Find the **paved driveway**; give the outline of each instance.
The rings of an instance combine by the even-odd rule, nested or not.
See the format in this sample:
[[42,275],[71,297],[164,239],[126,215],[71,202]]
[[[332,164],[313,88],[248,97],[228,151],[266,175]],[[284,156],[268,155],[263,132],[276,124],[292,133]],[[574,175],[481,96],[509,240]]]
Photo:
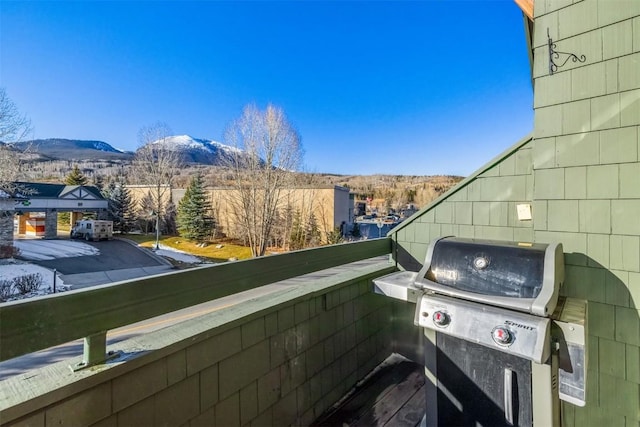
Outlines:
[[124,241],[115,239],[110,241],[86,242],[81,242],[97,248],[101,253],[98,255],[91,255],[60,258],[49,260],[44,260],[30,261],[36,264],[51,269],[55,269],[60,273],[65,275],[127,269],[166,266],[167,264],[146,249],[141,248]]

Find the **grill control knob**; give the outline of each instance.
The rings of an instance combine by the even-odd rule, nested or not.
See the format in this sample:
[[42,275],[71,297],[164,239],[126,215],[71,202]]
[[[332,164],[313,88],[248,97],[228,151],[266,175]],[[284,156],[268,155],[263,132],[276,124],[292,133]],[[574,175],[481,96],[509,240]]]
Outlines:
[[511,331],[505,327],[497,326],[492,331],[492,337],[495,342],[500,345],[504,346],[508,346],[512,344],[514,340],[514,337]]
[[434,324],[438,326],[443,327],[447,326],[450,322],[451,321],[450,317],[446,312],[440,311],[436,311],[433,315],[432,317]]

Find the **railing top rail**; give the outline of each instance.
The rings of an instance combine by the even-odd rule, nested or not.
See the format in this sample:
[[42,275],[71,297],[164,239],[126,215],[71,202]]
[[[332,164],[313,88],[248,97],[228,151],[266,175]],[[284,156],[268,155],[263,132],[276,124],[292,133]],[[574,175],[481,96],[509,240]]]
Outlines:
[[16,302],[0,304],[0,361],[8,359],[113,329],[218,298],[312,272],[391,253],[391,239],[374,239],[365,241],[323,247],[164,274],[82,290]]

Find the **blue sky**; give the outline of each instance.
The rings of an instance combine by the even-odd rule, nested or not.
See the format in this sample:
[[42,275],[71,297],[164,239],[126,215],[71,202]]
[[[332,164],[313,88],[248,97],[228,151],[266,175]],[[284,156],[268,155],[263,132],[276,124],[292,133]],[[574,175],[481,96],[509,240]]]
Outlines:
[[247,1],[157,2],[151,1],[1,2],[0,7],[0,83],[18,106],[33,122],[35,138],[101,139],[120,149],[135,150],[139,128],[160,121],[168,123],[174,133],[221,141],[227,124],[239,116],[245,104],[254,103],[263,108],[268,102],[282,107],[303,138],[306,171],[346,174],[372,174],[379,173],[417,175],[448,174],[468,175],[532,130],[533,123],[532,94],[522,14],[513,0],[429,0],[381,2],[349,1]]

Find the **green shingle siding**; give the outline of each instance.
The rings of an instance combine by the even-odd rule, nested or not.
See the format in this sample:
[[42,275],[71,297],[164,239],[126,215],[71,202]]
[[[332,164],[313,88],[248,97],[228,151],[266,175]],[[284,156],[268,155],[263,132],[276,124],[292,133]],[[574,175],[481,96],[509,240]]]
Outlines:
[[609,270],[605,276],[605,303],[616,306],[621,306],[625,307],[629,305],[629,294],[625,283],[628,283],[628,272],[620,270]]
[[[571,97],[563,100],[563,102],[568,102],[574,100],[580,100],[603,95],[607,93],[606,88],[606,67],[604,62],[600,62],[592,65],[574,69],[566,73],[571,75]],[[554,79],[553,75],[549,78]]]
[[597,97],[591,99],[591,130],[598,130],[616,128],[620,126],[620,98],[618,93]]
[[[621,124],[623,126],[640,125],[640,89],[636,89],[631,91],[621,92],[620,96]],[[640,25],[638,31],[640,34]]]
[[[603,233],[607,234],[611,232],[611,209],[609,200],[579,200],[579,231],[587,233]],[[559,216],[563,213],[559,212]]]
[[559,15],[558,19],[559,23],[559,35],[556,37],[560,39],[589,31],[597,27],[598,23],[598,19],[597,10],[591,6],[588,2],[581,2],[570,8],[565,8],[559,11]]
[[600,134],[597,132],[587,132],[570,135],[557,137],[556,152],[557,166],[564,167],[589,165],[600,164]]
[[614,234],[633,235],[640,235],[640,199],[630,199],[628,200],[612,200],[612,231]]
[[584,100],[562,104],[562,134],[568,134],[585,132],[591,130],[591,102],[588,98]]
[[637,162],[638,158],[637,127],[624,127],[600,132],[600,159],[603,164],[610,163],[620,163]]
[[640,52],[619,58],[618,77],[620,91],[630,90],[640,88],[640,73],[637,71],[640,66]]
[[534,192],[534,199],[538,200],[555,199],[564,199],[564,169],[543,169],[535,171]]
[[626,20],[616,24],[604,27],[602,31],[603,45],[603,59],[609,59],[633,53],[632,38],[632,30],[633,26],[631,20]]
[[640,17],[637,17],[632,20],[633,30],[633,39],[632,43],[634,52],[640,52]]
[[625,344],[603,338],[600,338],[599,343],[598,367],[600,372],[609,375],[622,379],[625,379],[626,365],[625,363],[620,363],[621,360],[625,360]]
[[618,60],[617,58],[605,62],[605,68],[606,68],[604,77],[606,82],[606,93],[608,94],[615,93],[619,91],[618,78]]
[[640,271],[640,236],[632,236],[610,235],[610,267],[613,269],[617,269],[636,272]]
[[595,267],[602,267],[607,268],[609,267],[610,253],[610,238],[609,234],[587,234],[587,252],[589,255],[588,266]]
[[579,231],[579,217],[578,200],[550,200],[548,203],[548,231],[560,231],[575,232]]
[[548,168],[552,168],[556,166],[556,137],[551,137],[545,138],[536,139],[533,145],[533,164],[536,169]]
[[[640,15],[640,3],[635,0],[617,0],[613,1],[607,0],[603,0],[596,2],[591,0],[589,1],[594,9],[597,5],[598,19],[598,25],[602,27],[628,19],[633,16]],[[612,8],[612,3],[616,5]]]
[[586,167],[573,167],[564,169],[565,175],[565,199],[586,199]]
[[562,105],[555,105],[537,109],[534,118],[534,127],[536,136],[541,138],[546,137],[555,136],[562,133]]
[[592,199],[614,199],[618,197],[619,193],[619,186],[618,165],[603,165],[599,166],[587,166],[587,198]]
[[[536,0],[534,33],[534,139],[491,163],[486,170],[464,184],[465,190],[431,208],[429,239],[438,237],[437,233],[452,230],[465,237],[562,242],[565,252],[566,279],[561,294],[589,300],[589,361],[587,405],[584,409],[563,403],[563,426],[637,425],[640,420],[640,212],[640,1],[581,0]],[[553,75],[549,75],[547,28],[558,50],[586,56],[584,63],[570,61]],[[515,207],[519,203],[532,203],[533,221],[518,221]],[[449,212],[453,212],[453,223],[443,226]],[[413,244],[399,239],[399,244],[414,249]],[[407,232],[418,224],[404,224]],[[522,183],[516,182],[516,176],[523,177]]]

